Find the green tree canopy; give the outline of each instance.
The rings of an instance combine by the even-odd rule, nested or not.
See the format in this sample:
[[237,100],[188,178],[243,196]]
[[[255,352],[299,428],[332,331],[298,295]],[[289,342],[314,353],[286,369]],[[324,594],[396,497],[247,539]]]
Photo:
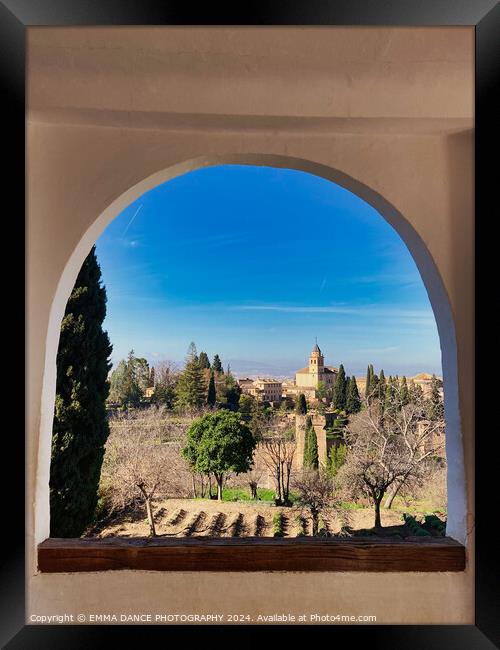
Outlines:
[[218,491],[218,499],[222,500],[222,492],[225,476],[230,472],[240,473],[247,472],[251,467],[256,442],[248,426],[242,422],[239,414],[224,410],[220,410],[199,418],[193,422],[187,433],[187,443],[182,452],[184,456],[194,471],[213,475],[217,481]]
[[252,415],[254,407],[254,399],[251,395],[242,393],[239,398],[239,412],[247,418],[250,418]]
[[112,349],[107,333],[101,328],[106,314],[106,290],[101,284],[101,271],[93,247],[83,263],[66,306],[61,328],[57,359],[56,396],[52,440],[50,475],[50,533],[52,537],[78,537],[92,520],[97,502],[97,494],[105,443],[109,434],[105,403],[109,390],[107,378],[110,367],[109,359]]

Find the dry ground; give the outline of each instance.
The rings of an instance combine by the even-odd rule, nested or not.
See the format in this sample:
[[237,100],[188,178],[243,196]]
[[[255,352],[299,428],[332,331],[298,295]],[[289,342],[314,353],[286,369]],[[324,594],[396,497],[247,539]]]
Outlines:
[[[155,503],[157,536],[180,537],[195,536],[224,537],[273,536],[273,517],[277,511],[283,511],[285,537],[295,537],[300,531],[299,519],[300,511],[293,507],[277,507],[268,502],[220,502],[213,500],[169,499]],[[89,532],[87,536],[100,537],[120,536],[125,537],[140,537],[148,535],[149,529],[144,510],[141,508],[132,512],[119,514],[104,524]],[[373,508],[363,508],[348,511],[349,520],[349,528],[359,534],[361,530],[372,528],[374,520]],[[385,534],[389,535],[400,534],[406,537],[406,531],[402,525],[401,510],[382,510],[382,524],[386,529]],[[324,519],[329,532],[333,534],[340,533],[342,522],[334,516]],[[306,532],[310,534],[310,523],[306,522]]]

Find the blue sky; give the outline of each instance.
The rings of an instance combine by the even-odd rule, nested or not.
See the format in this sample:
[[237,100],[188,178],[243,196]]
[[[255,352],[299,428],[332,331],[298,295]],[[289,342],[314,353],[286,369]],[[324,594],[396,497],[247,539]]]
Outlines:
[[211,357],[217,352],[236,374],[289,375],[305,364],[316,337],[329,366],[343,363],[348,373],[364,374],[368,362],[390,374],[410,375],[424,371],[441,373],[439,341],[435,321],[422,280],[406,246],[388,223],[369,205],[345,189],[313,175],[293,170],[227,164],[193,171],[154,188],[132,203],[109,225],[98,240],[96,250],[108,296],[108,313],[104,324],[114,347],[112,360],[115,364],[131,350],[153,363],[166,359],[182,364],[190,340]]

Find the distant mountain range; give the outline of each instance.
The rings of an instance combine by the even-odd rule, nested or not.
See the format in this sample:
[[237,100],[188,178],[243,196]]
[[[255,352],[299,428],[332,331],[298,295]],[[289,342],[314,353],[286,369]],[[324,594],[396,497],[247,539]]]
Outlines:
[[[253,379],[259,377],[271,377],[279,379],[295,378],[295,372],[306,365],[303,360],[295,362],[283,361],[264,362],[252,360],[231,359],[228,361],[232,373],[238,378],[248,377]],[[434,372],[439,378],[442,374],[441,368],[423,368],[421,366],[402,364],[396,368],[391,366],[383,367],[386,376],[393,375],[413,377],[420,373],[432,375]],[[353,374],[358,377],[363,377],[366,373],[366,367],[360,367],[357,365],[350,366],[346,363],[344,363],[347,375]],[[378,374],[381,368],[375,367],[375,372]],[[228,363],[223,361],[225,369]],[[338,366],[339,362],[332,364]]]

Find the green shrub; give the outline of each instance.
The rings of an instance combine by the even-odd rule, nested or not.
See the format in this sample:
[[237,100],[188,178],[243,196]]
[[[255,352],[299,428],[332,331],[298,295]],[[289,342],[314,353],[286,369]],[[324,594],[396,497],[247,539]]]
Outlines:
[[273,517],[273,537],[284,537],[283,520],[283,514],[280,512],[276,512]]
[[296,537],[300,537],[307,536],[307,524],[306,520],[303,516],[299,515],[296,519],[299,531]]
[[406,525],[410,531],[414,536],[431,536],[431,534],[421,526],[414,516],[408,515],[407,513],[403,513],[402,517]]
[[435,531],[439,536],[444,536],[446,531],[446,522],[441,520],[439,517],[434,514],[429,514],[424,516],[425,525]]

